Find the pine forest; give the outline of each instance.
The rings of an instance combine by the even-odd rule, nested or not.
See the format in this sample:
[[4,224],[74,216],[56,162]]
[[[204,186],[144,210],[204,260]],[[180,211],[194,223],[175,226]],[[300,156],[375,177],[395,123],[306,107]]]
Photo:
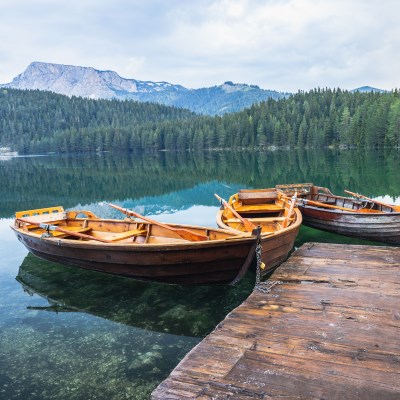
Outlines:
[[280,147],[301,148],[342,147],[379,148],[400,146],[400,94],[397,89],[391,92],[381,93],[374,92],[366,93],[344,91],[339,89],[317,89],[307,92],[299,92],[279,100],[270,99],[238,112],[214,117],[195,114],[188,110],[151,103],[143,103],[127,100],[94,100],[75,97],[70,98],[59,94],[34,90],[15,90],[2,88],[0,92],[0,146],[9,148],[22,154],[37,154],[49,152],[71,153],[105,151],[134,151],[153,150],[264,149]]

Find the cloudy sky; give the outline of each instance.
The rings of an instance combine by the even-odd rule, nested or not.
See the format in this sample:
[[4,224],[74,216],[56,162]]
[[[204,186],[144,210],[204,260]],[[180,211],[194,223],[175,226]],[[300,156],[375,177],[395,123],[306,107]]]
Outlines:
[[0,0],[0,83],[8,83],[33,61],[39,61],[92,67],[102,70],[113,70],[125,78],[178,83],[191,88],[215,86],[228,80],[258,85],[263,88],[284,91],[308,90],[317,87],[338,87],[350,89],[365,85],[386,89],[400,87],[400,0],[114,0]]

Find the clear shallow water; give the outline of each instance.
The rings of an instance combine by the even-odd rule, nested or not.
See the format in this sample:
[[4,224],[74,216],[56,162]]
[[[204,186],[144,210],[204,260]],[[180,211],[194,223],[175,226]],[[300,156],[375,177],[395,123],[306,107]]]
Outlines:
[[[90,209],[100,216],[118,218],[118,212],[108,207],[105,202],[114,202],[166,222],[177,222],[214,226],[218,203],[212,195],[216,192],[226,198],[242,187],[271,187],[278,183],[303,182],[309,181],[329,187],[338,194],[344,189],[358,191],[370,197],[384,196],[392,201],[399,202],[400,184],[396,176],[400,159],[397,154],[326,153],[322,154],[276,152],[264,154],[251,153],[225,154],[164,154],[142,156],[106,155],[91,157],[42,157],[18,158],[0,162],[0,399],[147,399],[152,391],[170,372],[187,352],[215,327],[228,313],[248,296],[254,284],[254,272],[250,271],[236,287],[182,287],[139,282],[72,268],[44,261],[28,254],[26,250],[15,238],[9,227],[13,211],[61,204],[66,208]],[[325,233],[302,226],[296,247],[307,241],[368,244],[368,242]]]

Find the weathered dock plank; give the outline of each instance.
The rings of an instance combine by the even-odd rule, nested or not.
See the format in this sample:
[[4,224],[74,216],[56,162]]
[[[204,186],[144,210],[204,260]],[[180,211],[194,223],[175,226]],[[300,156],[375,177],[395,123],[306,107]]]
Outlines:
[[269,293],[254,291],[244,303],[229,314],[214,331],[192,350],[152,394],[152,399],[301,399],[400,399],[400,248],[368,246],[306,243],[292,255],[288,261],[280,266],[270,279],[282,282],[273,287]]

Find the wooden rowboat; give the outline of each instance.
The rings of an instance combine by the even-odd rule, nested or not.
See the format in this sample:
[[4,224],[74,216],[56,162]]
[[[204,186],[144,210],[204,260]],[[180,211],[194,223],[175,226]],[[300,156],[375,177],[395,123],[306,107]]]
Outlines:
[[241,190],[237,193],[231,196],[227,203],[229,207],[222,204],[216,218],[218,226],[237,234],[242,233],[246,231],[246,226],[242,219],[244,219],[254,225],[261,227],[261,243],[262,249],[261,260],[265,264],[265,268],[262,272],[263,275],[268,275],[281,263],[288,257],[289,253],[293,248],[302,221],[302,217],[297,207],[291,207],[291,202],[289,198],[279,191],[273,188],[267,189]]
[[[30,252],[44,259],[78,267],[141,280],[148,280],[174,284],[192,284],[235,283],[244,275],[254,257],[257,240],[257,234],[237,234],[218,229],[191,226],[138,221],[128,218],[121,220],[101,219],[89,211],[73,211],[65,212],[61,206],[50,208],[17,212],[14,224],[11,227],[20,241],[25,245]],[[191,237],[205,238],[200,241],[183,238],[185,232]]]
[[297,191],[299,199],[298,206],[303,216],[303,221],[305,225],[321,230],[340,234],[352,237],[391,244],[400,244],[400,207],[383,203],[346,190],[345,191],[354,197],[346,197],[334,195],[328,188],[316,186],[312,184],[292,184],[290,185],[276,185],[279,189],[290,195]]

